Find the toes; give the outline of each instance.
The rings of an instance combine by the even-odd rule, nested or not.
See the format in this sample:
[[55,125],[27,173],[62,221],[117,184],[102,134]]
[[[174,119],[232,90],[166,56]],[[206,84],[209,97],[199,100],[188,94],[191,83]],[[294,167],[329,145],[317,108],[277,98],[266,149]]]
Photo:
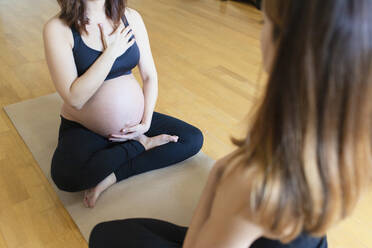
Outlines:
[[85,207],[88,207],[88,195],[86,191],[84,193],[83,203]]
[[93,192],[87,191],[84,194],[84,196],[83,203],[86,208],[93,208],[95,205],[94,195]]
[[86,208],[89,208],[89,203],[87,198],[84,198],[83,203]]
[[162,137],[160,138],[164,141],[163,142],[169,143],[167,142],[177,142],[179,138],[178,136],[175,136],[164,134],[160,136]]
[[91,200],[93,199],[89,199],[88,202],[88,208],[93,208],[95,204],[93,203],[95,202]]
[[178,140],[178,136],[164,135],[163,135],[162,139],[167,142],[177,142]]

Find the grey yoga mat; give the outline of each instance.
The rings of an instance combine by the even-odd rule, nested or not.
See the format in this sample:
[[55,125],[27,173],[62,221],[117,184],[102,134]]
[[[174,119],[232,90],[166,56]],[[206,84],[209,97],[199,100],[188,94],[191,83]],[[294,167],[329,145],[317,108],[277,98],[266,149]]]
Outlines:
[[115,185],[102,194],[94,209],[86,209],[82,203],[83,194],[63,192],[57,189],[50,177],[50,161],[57,143],[57,136],[60,119],[59,114],[62,101],[56,93],[6,106],[5,110],[20,135],[30,150],[47,178],[55,190],[61,201],[77,225],[87,241],[92,229],[97,223],[110,220],[137,217],[143,217],[156,218],[172,222],[181,225],[188,225],[191,219],[192,213],[196,205],[206,181],[208,173],[214,161],[202,152],[187,160],[174,166],[150,172],[127,179]]

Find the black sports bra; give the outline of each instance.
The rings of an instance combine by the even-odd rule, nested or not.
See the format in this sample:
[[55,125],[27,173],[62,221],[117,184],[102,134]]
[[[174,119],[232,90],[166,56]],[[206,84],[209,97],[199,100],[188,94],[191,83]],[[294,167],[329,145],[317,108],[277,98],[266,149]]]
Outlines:
[[[73,54],[78,74],[80,76],[85,73],[88,69],[98,58],[103,52],[91,48],[86,45],[83,40],[79,32],[71,25],[74,41]],[[135,42],[127,51],[116,59],[110,71],[105,80],[107,80],[118,77],[123,75],[127,75],[132,73],[132,69],[137,66],[140,58],[140,54],[139,49]],[[128,21],[124,15],[122,19],[126,28],[128,25]]]

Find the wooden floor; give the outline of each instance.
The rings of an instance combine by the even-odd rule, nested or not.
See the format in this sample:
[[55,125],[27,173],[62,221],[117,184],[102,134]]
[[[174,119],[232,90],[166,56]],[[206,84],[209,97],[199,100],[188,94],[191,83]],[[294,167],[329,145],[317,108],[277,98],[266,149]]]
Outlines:
[[[246,4],[229,1],[209,0],[130,0],[129,5],[141,13],[147,25],[160,79],[159,83],[160,89],[157,110],[183,119],[201,128],[205,136],[204,152],[216,160],[233,149],[229,139],[232,134],[238,135],[243,129],[242,121],[257,98],[264,81],[261,72],[259,42],[261,13]],[[55,0],[0,0],[0,190],[0,247],[87,247],[86,242],[62,205],[2,108],[6,105],[51,93],[55,91],[48,72],[43,53],[42,25],[59,10]],[[372,196],[370,192],[362,201],[354,215],[342,224],[334,228],[329,234],[330,248],[361,248],[372,247]]]

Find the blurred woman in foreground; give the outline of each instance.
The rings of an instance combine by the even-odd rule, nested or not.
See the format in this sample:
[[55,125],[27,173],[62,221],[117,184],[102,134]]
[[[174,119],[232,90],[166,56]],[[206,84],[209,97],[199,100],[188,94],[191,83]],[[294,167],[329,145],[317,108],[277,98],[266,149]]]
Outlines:
[[264,66],[269,75],[266,91],[245,139],[233,142],[237,145],[236,151],[217,162],[212,171],[189,228],[181,227],[157,220],[143,219],[133,219],[102,223],[96,226],[90,237],[90,247],[117,247],[121,244],[127,247],[185,247],[189,248],[228,247],[283,247],[312,248],[327,247],[326,239],[322,238],[331,227],[350,214],[371,178],[371,119],[372,77],[372,0],[349,1],[297,0],[265,0],[263,4],[264,24],[262,35],[262,46]]

